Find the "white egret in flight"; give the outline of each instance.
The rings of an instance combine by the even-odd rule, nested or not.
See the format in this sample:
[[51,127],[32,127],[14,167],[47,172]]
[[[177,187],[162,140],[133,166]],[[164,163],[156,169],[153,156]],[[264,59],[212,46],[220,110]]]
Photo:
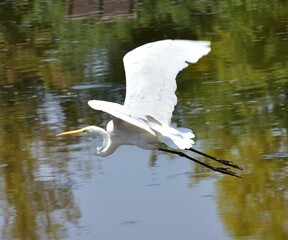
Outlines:
[[108,122],[107,126],[105,130],[96,126],[90,126],[77,130],[61,133],[56,136],[65,136],[83,133],[94,138],[88,147],[95,155],[104,157],[110,155],[121,145],[135,145],[141,148],[148,149],[157,149],[161,151],[172,153],[185,157],[206,167],[215,171],[238,177],[238,175],[227,167],[215,167],[195,159],[184,153],[184,150],[189,150],[214,160],[228,166],[239,169],[242,169],[230,161],[219,159],[196,150],[192,148],[194,135],[190,129],[177,127],[171,123],[172,113],[177,102],[177,98],[175,94],[176,88],[176,77],[178,73],[190,63],[195,63],[203,56],[210,52],[210,42],[206,41],[174,40],[164,40],[146,44],[135,49],[127,53],[123,58],[126,77],[126,97],[123,105],[116,103],[98,100],[91,100],[87,102],[91,108],[105,112],[111,116],[112,120]]

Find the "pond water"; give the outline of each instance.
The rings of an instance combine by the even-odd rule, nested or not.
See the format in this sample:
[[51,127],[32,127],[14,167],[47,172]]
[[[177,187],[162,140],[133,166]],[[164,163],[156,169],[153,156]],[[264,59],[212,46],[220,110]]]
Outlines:
[[[288,239],[288,46],[288,2],[279,0],[249,1],[168,1],[131,0],[109,1],[58,1],[33,0],[29,1],[5,1],[0,4],[0,136],[0,239],[114,239],[173,239]],[[105,126],[110,117],[106,114],[92,110],[87,104],[87,100],[96,99],[122,103],[125,96],[125,77],[122,60],[125,53],[145,43],[168,38],[212,41],[212,52],[197,63],[188,67],[178,75],[178,103],[173,121],[182,126],[192,128],[196,135],[196,148],[212,155],[231,160],[244,168],[241,179],[221,175],[179,157],[129,146],[120,147],[112,156],[104,158],[93,156],[87,148],[89,141],[84,137],[56,138],[57,133],[90,125]]]

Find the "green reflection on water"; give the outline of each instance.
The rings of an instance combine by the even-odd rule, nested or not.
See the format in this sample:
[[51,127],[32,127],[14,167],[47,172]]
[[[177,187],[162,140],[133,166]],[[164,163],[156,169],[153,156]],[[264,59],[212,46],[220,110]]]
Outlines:
[[[88,110],[86,101],[95,97],[107,100],[121,102],[125,96],[122,58],[125,53],[135,47],[150,41],[167,38],[205,39],[212,41],[212,52],[197,65],[190,66],[178,76],[179,83],[177,93],[179,102],[174,120],[180,125],[193,127],[201,149],[211,154],[235,161],[245,169],[242,182],[225,176],[217,182],[219,212],[232,238],[248,237],[260,239],[284,239],[288,238],[287,221],[287,158],[263,159],[264,154],[287,153],[288,104],[287,100],[288,84],[287,68],[288,62],[288,3],[281,1],[195,1],[166,1],[127,1],[120,14],[105,12],[105,5],[96,5],[98,14],[85,19],[85,14],[80,17],[61,1],[24,1],[8,2],[0,6],[0,73],[1,95],[0,139],[1,177],[2,203],[8,210],[2,230],[3,239],[40,239],[43,234],[59,240],[65,234],[65,224],[54,214],[60,209],[68,221],[77,222],[80,214],[71,189],[63,186],[62,177],[66,186],[73,182],[68,173],[66,164],[59,160],[64,157],[69,160],[66,146],[60,146],[63,155],[57,155],[59,148],[51,138],[60,127],[69,128],[95,123],[95,113]],[[45,93],[52,93],[52,100],[56,102],[59,109],[54,108],[48,113],[59,117],[61,124],[40,114],[50,100]],[[36,175],[45,163],[56,172],[54,180],[37,180]],[[196,165],[190,180],[191,187],[211,173]],[[82,83],[96,83],[103,87],[80,89]],[[96,123],[100,124],[109,117],[99,113]],[[78,141],[69,139],[69,145]],[[35,147],[41,154],[35,156]]]

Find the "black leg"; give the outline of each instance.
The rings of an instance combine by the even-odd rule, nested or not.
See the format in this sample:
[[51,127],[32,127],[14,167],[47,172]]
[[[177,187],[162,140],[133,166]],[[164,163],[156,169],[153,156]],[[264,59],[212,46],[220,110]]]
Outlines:
[[217,158],[202,152],[192,148],[188,149],[186,149],[192,151],[196,153],[211,159],[220,163],[224,164],[224,165],[232,167],[236,169],[243,170],[242,168],[235,164],[231,161],[226,160]]
[[181,157],[184,157],[201,165],[214,171],[220,172],[220,173],[229,175],[234,176],[240,178],[242,178],[236,174],[236,173],[232,171],[228,168],[222,167],[214,167],[210,165],[200,161],[185,154],[185,153],[178,151],[176,151],[168,149],[159,148],[158,150],[165,152],[176,154]]

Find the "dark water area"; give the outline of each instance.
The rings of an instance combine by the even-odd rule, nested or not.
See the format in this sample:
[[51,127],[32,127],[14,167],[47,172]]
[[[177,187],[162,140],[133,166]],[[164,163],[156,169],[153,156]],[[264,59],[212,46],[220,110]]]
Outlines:
[[[0,3],[0,216],[0,239],[105,239],[174,239],[288,239],[288,46],[288,2],[279,0],[261,1],[148,1],[127,0],[113,1],[61,1],[32,0],[28,1],[5,1]],[[122,59],[126,52],[145,43],[168,38],[174,39],[211,40],[211,53],[179,74],[177,78],[178,105],[175,110],[173,121],[181,126],[192,128],[196,136],[195,148],[221,158],[231,160],[244,168],[241,179],[221,175],[179,157],[129,146],[120,147],[112,156],[104,158],[93,156],[88,149],[89,140],[84,137],[58,138],[57,133],[92,125],[105,127],[110,115],[92,110],[87,104],[87,100],[96,99],[122,103],[125,97],[125,76]],[[200,157],[200,161],[209,161]]]

